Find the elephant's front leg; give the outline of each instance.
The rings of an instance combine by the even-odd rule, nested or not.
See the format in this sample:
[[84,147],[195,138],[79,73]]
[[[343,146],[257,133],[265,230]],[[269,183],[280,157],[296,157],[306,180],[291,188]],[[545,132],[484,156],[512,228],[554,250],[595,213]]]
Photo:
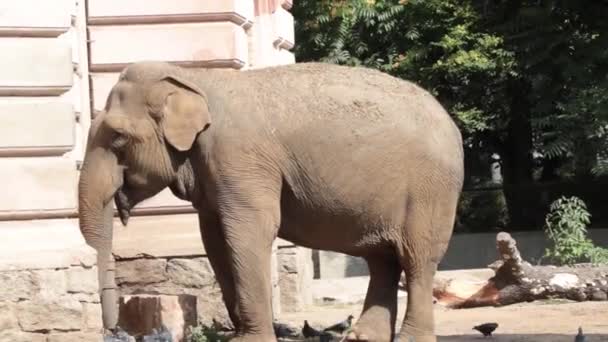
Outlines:
[[204,247],[216,278],[221,288],[223,300],[230,318],[236,330],[238,330],[240,326],[237,313],[234,279],[233,277],[229,253],[219,219],[217,213],[211,212],[199,212],[199,222],[201,235]]
[[[240,325],[234,340],[241,341],[276,341],[272,324],[271,283],[270,271],[272,243],[277,234],[280,218],[279,200],[258,191],[241,190],[233,192],[225,201],[220,213],[223,231],[230,254],[231,265],[235,288],[236,308],[236,315]],[[249,199],[247,194],[251,194]]]

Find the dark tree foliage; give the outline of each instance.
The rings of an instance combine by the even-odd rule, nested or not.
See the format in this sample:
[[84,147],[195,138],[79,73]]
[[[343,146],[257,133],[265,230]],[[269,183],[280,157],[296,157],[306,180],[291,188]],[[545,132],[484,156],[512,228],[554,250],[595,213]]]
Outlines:
[[[396,76],[416,82],[435,94],[457,122],[464,136],[467,176],[465,188],[486,186],[492,184],[489,170],[493,155],[500,158],[502,197],[483,202],[505,203],[506,208],[494,208],[495,224],[508,224],[514,228],[540,227],[549,203],[562,194],[539,185],[554,182],[577,182],[608,173],[608,161],[606,135],[608,124],[608,0],[391,0],[296,0],[293,10],[296,25],[296,57],[298,61],[319,61],[376,68]],[[502,214],[505,209],[508,214],[506,220]],[[461,206],[472,201],[465,199]]]

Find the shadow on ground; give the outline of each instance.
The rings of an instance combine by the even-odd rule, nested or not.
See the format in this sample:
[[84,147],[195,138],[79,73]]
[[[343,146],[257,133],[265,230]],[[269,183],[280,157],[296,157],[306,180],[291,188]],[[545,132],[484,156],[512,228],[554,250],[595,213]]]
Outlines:
[[[466,341],[509,342],[570,342],[574,341],[574,335],[556,334],[500,334],[484,338],[482,335],[464,335],[442,336],[438,336],[438,342],[450,342],[455,341],[462,342]],[[586,342],[593,342],[608,341],[608,334],[586,334],[587,338]],[[319,338],[309,338],[307,339],[301,338],[299,339],[279,339],[279,341],[290,342],[304,341],[309,342],[315,342],[319,341]],[[335,342],[342,340],[336,337],[330,341]],[[411,342],[409,341],[393,340],[396,342]]]
[[[498,334],[491,337],[484,337],[480,335],[464,335],[442,336],[438,336],[438,341],[442,342],[463,341],[480,341],[505,342],[573,342],[575,335],[555,334]],[[608,341],[608,334],[585,334],[587,337],[587,342]]]

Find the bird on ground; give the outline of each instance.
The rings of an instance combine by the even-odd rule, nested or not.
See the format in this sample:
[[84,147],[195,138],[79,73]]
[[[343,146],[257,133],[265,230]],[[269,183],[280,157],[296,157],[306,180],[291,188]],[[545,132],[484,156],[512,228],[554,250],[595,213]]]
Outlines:
[[579,327],[578,329],[578,333],[575,337],[575,342],[586,342],[587,340],[585,335],[583,335],[583,332],[582,327]]
[[161,324],[160,330],[158,330],[154,328],[152,329],[151,334],[143,336],[142,341],[143,342],[173,342],[171,333],[170,332],[164,324]]
[[298,333],[296,329],[286,324],[277,322],[273,322],[274,334],[275,332],[276,337],[282,338],[287,337],[294,337],[298,335]]
[[104,342],[135,342],[135,338],[131,336],[119,326],[115,326],[117,327],[112,331],[110,331],[111,335],[104,335]]
[[342,334],[345,331],[351,327],[354,316],[353,315],[349,315],[346,320],[342,321],[324,329],[325,332],[332,331]]
[[304,325],[302,329],[302,335],[306,338],[320,336],[321,334],[321,332],[313,328],[309,325],[307,320],[304,320]]
[[484,337],[487,336],[492,336],[492,332],[498,327],[498,324],[496,323],[483,323],[485,324],[478,325],[472,328],[482,333]]
[[161,324],[161,327],[159,333],[159,342],[172,342],[173,338],[170,331],[169,330],[164,324]]

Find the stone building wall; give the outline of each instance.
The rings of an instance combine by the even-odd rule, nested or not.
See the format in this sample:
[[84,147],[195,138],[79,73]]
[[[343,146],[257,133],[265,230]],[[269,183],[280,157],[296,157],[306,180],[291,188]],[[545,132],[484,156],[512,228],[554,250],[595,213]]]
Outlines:
[[32,236],[45,234],[36,221],[13,223],[14,227],[20,229],[21,235],[2,235],[3,247],[0,251],[0,325],[0,342],[60,342],[97,341],[101,340],[101,306],[99,302],[95,251],[85,244],[80,236],[69,234],[75,227],[67,220],[56,220],[44,227],[47,233],[52,231],[55,237],[49,236],[42,242],[31,243]]
[[[90,317],[99,316],[98,295],[90,292],[96,280],[93,252],[85,243],[78,229],[77,216],[77,181],[91,119],[102,109],[105,99],[119,72],[128,63],[145,59],[165,60],[188,68],[230,68],[241,70],[295,62],[293,54],[293,19],[289,11],[292,1],[280,0],[51,0],[0,1],[0,91],[0,176],[6,180],[0,197],[0,301],[0,341],[39,340],[61,334],[79,341],[96,340],[92,334],[100,334],[100,323]],[[122,227],[116,219],[114,251],[118,264],[119,283],[125,296],[138,292],[162,296],[142,301],[166,311],[196,304],[194,321],[208,321],[215,316],[222,317],[218,288],[210,283],[211,275],[200,238],[197,217],[189,203],[177,199],[167,189],[136,207],[128,227]],[[281,302],[302,294],[304,278],[294,276],[294,267],[279,272],[287,257],[282,248],[296,248],[283,241],[277,241],[273,258],[273,308],[277,315],[281,310]],[[79,290],[73,287],[75,276],[88,287]],[[51,311],[61,313],[56,319],[46,313]],[[138,302],[133,297],[123,297],[122,301]],[[26,320],[39,319],[38,326]],[[291,301],[305,303],[307,299],[295,299]],[[302,306],[289,304],[288,309]]]

